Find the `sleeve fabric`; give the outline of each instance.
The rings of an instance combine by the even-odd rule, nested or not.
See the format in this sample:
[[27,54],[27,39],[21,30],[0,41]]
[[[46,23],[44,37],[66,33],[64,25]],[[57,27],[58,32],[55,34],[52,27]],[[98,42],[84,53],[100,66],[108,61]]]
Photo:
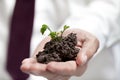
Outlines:
[[[72,28],[79,28],[89,32],[96,36],[99,39],[100,43],[100,47],[98,51],[98,52],[100,51],[106,46],[109,41],[108,42],[109,37],[115,33],[119,26],[118,27],[116,21],[119,15],[118,16],[119,12],[119,5],[120,1],[118,0],[86,0],[86,3],[85,4],[81,6],[81,5],[77,3],[69,2],[70,14],[66,20],[63,24],[64,25],[68,25]],[[117,32],[119,32],[118,30]],[[110,44],[112,44],[111,42]]]

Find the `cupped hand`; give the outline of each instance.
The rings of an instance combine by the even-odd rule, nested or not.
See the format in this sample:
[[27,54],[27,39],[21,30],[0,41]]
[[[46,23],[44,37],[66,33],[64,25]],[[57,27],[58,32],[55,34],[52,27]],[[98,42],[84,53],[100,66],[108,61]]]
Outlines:
[[48,63],[47,67],[49,71],[54,72],[52,73],[56,73],[62,75],[77,76],[81,76],[85,71],[86,70],[88,61],[89,61],[96,52],[99,46],[99,42],[97,38],[95,36],[88,32],[84,31],[80,29],[69,29],[65,31],[63,35],[66,36],[70,33],[76,33],[77,39],[77,43],[76,47],[79,48],[80,48],[80,50],[76,58],[76,61],[59,62],[52,62]]
[[49,41],[50,39],[49,37],[45,38],[39,45],[35,51],[34,56],[31,58],[30,58],[23,60],[21,67],[21,70],[24,72],[40,76],[43,76],[49,79],[50,80],[66,80],[70,78],[72,76],[81,76],[85,71],[86,70],[88,61],[89,61],[96,52],[99,46],[99,42],[96,37],[91,34],[88,32],[84,31],[80,29],[67,29],[63,34],[63,36],[67,36],[70,33],[76,33],[77,39],[77,43],[76,47],[80,48],[80,50],[76,58],[76,61],[59,62],[51,62],[47,64],[42,64],[37,62],[35,56],[39,51],[42,51],[45,44],[45,43]]
[[45,37],[47,38],[43,39],[36,49],[33,56],[31,58],[27,58],[22,61],[22,64],[20,68],[24,73],[31,74],[38,76],[42,76],[48,79],[49,80],[67,80],[71,77],[70,76],[64,75],[65,76],[57,74],[49,71],[48,68],[48,64],[46,64],[38,63],[36,59],[36,55],[38,52],[43,50],[44,44],[50,40],[50,37]]

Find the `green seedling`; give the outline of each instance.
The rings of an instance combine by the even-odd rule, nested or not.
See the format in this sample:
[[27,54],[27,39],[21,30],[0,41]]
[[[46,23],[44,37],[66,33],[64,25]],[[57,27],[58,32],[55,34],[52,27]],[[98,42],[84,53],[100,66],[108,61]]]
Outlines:
[[[49,25],[43,24],[40,30],[40,31],[42,34],[43,35],[47,29],[48,29],[50,33],[49,32],[49,37],[50,35],[51,39],[55,39],[60,40],[62,39],[63,32],[70,27],[66,25],[65,25],[62,31],[58,32],[55,32],[51,30],[48,26]],[[59,35],[60,33],[60,37]]]

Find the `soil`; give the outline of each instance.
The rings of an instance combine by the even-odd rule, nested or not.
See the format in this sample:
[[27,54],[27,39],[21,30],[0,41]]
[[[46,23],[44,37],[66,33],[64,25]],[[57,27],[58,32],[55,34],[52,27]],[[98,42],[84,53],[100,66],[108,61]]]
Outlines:
[[71,34],[67,34],[69,35],[65,37],[60,37],[60,36],[54,39],[51,39],[50,41],[45,44],[44,49],[43,51],[38,52],[38,54],[36,56],[38,62],[41,63],[47,64],[48,63],[52,61],[63,62],[73,60],[75,60],[76,57],[78,52],[79,52],[79,49],[75,47],[77,44],[77,38],[75,33],[69,33]]

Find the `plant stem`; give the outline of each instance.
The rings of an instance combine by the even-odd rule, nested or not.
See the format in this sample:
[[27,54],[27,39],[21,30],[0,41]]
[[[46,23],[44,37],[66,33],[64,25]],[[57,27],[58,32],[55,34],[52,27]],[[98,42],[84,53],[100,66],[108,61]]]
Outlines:
[[52,32],[52,30],[48,27],[47,27],[50,32]]

